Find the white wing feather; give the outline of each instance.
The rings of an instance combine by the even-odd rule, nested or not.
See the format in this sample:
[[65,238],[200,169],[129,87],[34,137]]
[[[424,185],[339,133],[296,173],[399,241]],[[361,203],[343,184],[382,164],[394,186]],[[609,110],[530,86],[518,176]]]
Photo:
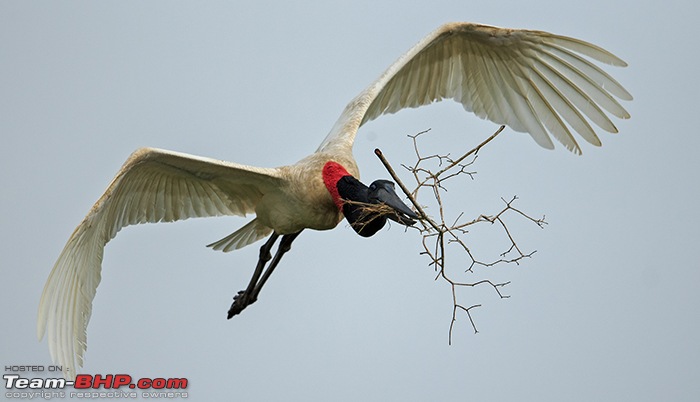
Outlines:
[[629,118],[629,114],[614,97],[629,101],[633,98],[618,82],[587,58],[617,66],[626,66],[625,62],[598,46],[579,40],[540,31],[509,29],[469,23],[453,23],[444,25],[429,35],[401,57],[383,73],[381,77],[349,103],[329,134],[319,147],[319,151],[351,146],[357,131],[361,125],[383,114],[396,112],[405,108],[414,108],[445,99],[453,99],[478,116],[500,124],[506,124],[516,131],[529,133],[544,148],[553,148],[550,134],[572,152],[581,153],[580,148],[571,132],[569,126],[591,144],[601,145],[587,118],[607,132],[617,132],[616,128],[604,111],[623,119]]
[[169,222],[195,217],[226,215],[244,215],[255,211],[255,205],[266,191],[279,186],[280,178],[278,170],[252,167],[162,150],[144,148],[133,153],[82,222],[75,230],[61,253],[47,281],[39,305],[37,333],[40,340],[47,331],[50,351],[53,361],[63,366],[65,378],[74,378],[77,369],[83,365],[83,355],[86,349],[86,330],[91,314],[92,304],[101,276],[101,263],[105,245],[125,226],[149,222]]

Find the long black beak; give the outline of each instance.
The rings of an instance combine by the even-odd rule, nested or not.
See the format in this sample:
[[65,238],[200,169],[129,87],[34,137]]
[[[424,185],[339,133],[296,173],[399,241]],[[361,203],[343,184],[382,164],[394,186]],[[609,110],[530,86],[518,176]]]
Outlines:
[[393,212],[386,215],[388,218],[393,220],[398,223],[408,226],[415,224],[419,216],[415,213],[405,204],[401,200],[395,191],[395,186],[393,182],[386,180],[376,180],[369,186],[368,193],[369,202],[373,204],[384,204],[392,208]]

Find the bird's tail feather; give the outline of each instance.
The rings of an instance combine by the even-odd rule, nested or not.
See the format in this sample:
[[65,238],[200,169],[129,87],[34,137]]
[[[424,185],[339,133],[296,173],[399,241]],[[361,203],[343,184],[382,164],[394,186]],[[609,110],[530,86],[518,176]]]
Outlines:
[[227,252],[242,248],[270,235],[274,230],[262,224],[256,218],[235,232],[213,243],[206,245],[216,250]]

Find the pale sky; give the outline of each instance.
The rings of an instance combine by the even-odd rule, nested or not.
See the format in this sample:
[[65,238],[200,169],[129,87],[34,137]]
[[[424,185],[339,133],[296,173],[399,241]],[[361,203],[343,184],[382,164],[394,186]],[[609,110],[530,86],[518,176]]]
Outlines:
[[[472,312],[480,333],[474,335],[467,317],[459,314],[451,347],[447,341],[452,309],[451,293],[420,254],[420,236],[395,224],[369,239],[360,238],[344,223],[327,232],[304,231],[254,304],[229,322],[225,316],[234,294],[245,287],[256,262],[259,244],[226,254],[203,247],[243,226],[249,218],[220,218],[128,227],[107,245],[88,335],[85,374],[125,373],[138,377],[187,377],[190,400],[547,401],[696,401],[699,395],[700,272],[695,254],[698,232],[698,136],[694,121],[699,90],[695,2],[577,1],[433,1],[420,3],[363,1],[305,3],[137,1],[65,2],[0,1],[0,131],[2,138],[0,209],[0,270],[4,312],[0,360],[1,365],[51,365],[47,343],[36,341],[36,312],[43,284],[66,241],[131,152],[144,145],[259,166],[289,165],[314,151],[348,101],[426,34],[447,21],[466,21],[547,31],[583,39],[604,47],[629,63],[629,68],[606,67],[636,98],[624,104],[633,118],[615,122],[621,133],[614,135],[599,131],[602,148],[583,143],[583,156],[541,149],[528,135],[507,130],[478,159],[475,180],[450,185],[450,212],[473,217],[499,209],[502,197],[519,196],[519,207],[550,222],[544,231],[514,219],[513,228],[523,248],[538,251],[522,264],[481,270],[465,279],[488,277],[512,282],[503,290],[512,297],[501,300],[485,288],[459,290],[461,301],[483,305]],[[481,141],[498,127],[470,114],[451,101],[379,118],[361,128],[354,150],[365,182],[389,177],[371,152],[379,146],[396,165],[414,161],[408,135],[430,128],[434,148],[457,153]],[[473,244],[491,244],[474,234]]]

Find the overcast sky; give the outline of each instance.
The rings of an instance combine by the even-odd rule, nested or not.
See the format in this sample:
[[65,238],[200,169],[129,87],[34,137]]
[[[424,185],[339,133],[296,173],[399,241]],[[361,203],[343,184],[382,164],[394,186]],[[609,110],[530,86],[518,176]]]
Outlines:
[[[245,287],[256,262],[259,244],[226,255],[204,247],[248,222],[243,218],[219,218],[125,228],[107,247],[89,329],[85,373],[189,378],[190,400],[301,400],[504,401],[521,400],[696,401],[699,396],[700,271],[695,248],[699,239],[697,97],[699,92],[696,1],[462,1],[387,2],[367,1],[306,3],[133,1],[67,2],[0,1],[0,272],[4,313],[0,360],[1,365],[51,364],[47,344],[35,339],[36,310],[43,285],[66,240],[134,149],[151,146],[260,166],[277,166],[296,162],[316,148],[346,104],[414,43],[446,21],[466,21],[543,30],[587,40],[606,48],[629,63],[629,68],[607,68],[636,98],[624,104],[633,118],[616,122],[620,134],[600,133],[602,148],[583,144],[583,156],[541,149],[528,135],[507,130],[479,156],[475,179],[450,184],[450,213],[473,217],[499,209],[502,197],[519,196],[519,207],[550,222],[544,231],[513,217],[514,234],[524,249],[538,252],[518,266],[501,266],[461,277],[460,256],[451,253],[455,275],[464,280],[487,277],[510,281],[503,301],[486,288],[459,290],[460,302],[483,304],[472,312],[480,333],[474,335],[467,317],[459,314],[450,347],[447,340],[452,310],[451,293],[420,254],[420,236],[394,225],[370,239],[359,238],[345,223],[328,232],[304,231],[264,289],[258,302],[230,322],[224,318],[234,294]],[[409,135],[430,128],[430,150],[459,153],[497,129],[449,101],[380,118],[362,128],[354,149],[365,182],[388,176],[371,152],[379,146],[395,164],[413,162]],[[472,233],[468,240],[488,251],[493,232]]]

